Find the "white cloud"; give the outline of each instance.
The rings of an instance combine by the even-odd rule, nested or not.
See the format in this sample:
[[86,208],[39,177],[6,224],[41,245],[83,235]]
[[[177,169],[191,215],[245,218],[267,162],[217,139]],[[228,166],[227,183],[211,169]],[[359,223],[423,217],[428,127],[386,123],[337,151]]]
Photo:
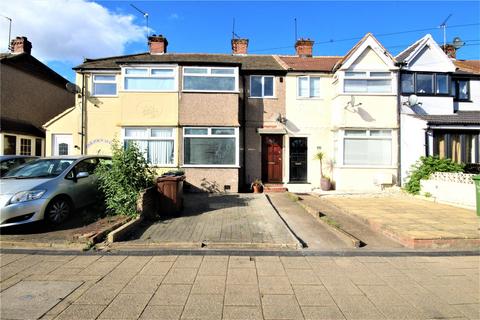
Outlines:
[[179,14],[175,13],[173,13],[169,15],[169,19],[172,20],[176,20],[180,18]]
[[[27,36],[32,43],[32,55],[43,61],[80,62],[84,56],[90,58],[119,55],[124,54],[125,47],[129,42],[145,41],[145,27],[135,24],[133,15],[127,15],[113,12],[97,3],[83,0],[32,0],[26,1],[18,0],[16,1],[0,1],[0,14],[12,18],[12,38],[19,36]],[[8,20],[0,16],[0,44],[1,52],[7,52],[8,32]]]

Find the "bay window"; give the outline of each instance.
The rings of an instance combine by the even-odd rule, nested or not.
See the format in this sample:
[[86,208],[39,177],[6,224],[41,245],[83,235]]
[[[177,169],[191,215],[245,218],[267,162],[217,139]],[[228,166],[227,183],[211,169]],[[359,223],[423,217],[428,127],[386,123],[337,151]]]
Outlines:
[[219,92],[233,92],[238,91],[238,68],[234,67],[183,67],[183,91],[196,91]]
[[274,79],[276,79],[272,76],[250,76],[250,97],[262,97],[266,98],[270,97],[274,97]]
[[177,86],[176,75],[177,74],[176,67],[128,67],[123,69],[124,85],[124,91],[152,91],[156,92],[163,91],[175,91]]
[[391,72],[383,72],[365,71],[359,72],[345,71],[344,88],[344,93],[388,93],[392,92],[392,77]]
[[392,164],[392,130],[372,130],[345,130],[343,140],[343,164],[347,165],[387,166]]
[[213,128],[200,128],[192,127],[190,128],[184,128],[184,165],[199,166],[220,166],[229,167],[238,165],[238,128],[221,127]]
[[93,88],[92,92],[94,96],[115,96],[117,93],[116,75],[108,74],[94,74],[92,78],[92,88]]
[[159,165],[170,166],[174,165],[174,155],[175,139],[174,134],[175,132],[173,128],[157,127],[148,128],[142,127],[127,127],[123,129],[123,136],[124,146],[126,147],[130,144],[135,144],[143,154],[148,163],[152,165]]
[[301,76],[297,77],[297,97],[306,98],[316,98],[320,97],[320,77],[310,76]]
[[447,158],[457,163],[476,163],[480,162],[479,147],[480,136],[478,131],[437,130],[433,130],[433,154],[441,158]]

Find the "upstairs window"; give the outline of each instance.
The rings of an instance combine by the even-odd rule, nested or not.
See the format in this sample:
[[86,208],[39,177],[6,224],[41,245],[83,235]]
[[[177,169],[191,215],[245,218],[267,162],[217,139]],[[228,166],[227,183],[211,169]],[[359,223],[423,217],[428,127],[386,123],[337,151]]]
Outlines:
[[233,92],[238,91],[238,68],[213,67],[183,67],[183,91],[195,91],[218,92]]
[[469,101],[470,99],[470,89],[469,80],[467,79],[453,79],[451,83],[452,93],[453,98],[454,96],[454,100],[461,101]]
[[297,97],[306,98],[316,98],[320,97],[320,77],[308,76],[301,76],[297,78]]
[[344,87],[344,93],[388,93],[392,92],[391,77],[391,72],[372,72],[367,71],[363,72],[345,72]]
[[251,76],[250,79],[250,97],[257,97],[261,98],[262,97],[266,98],[270,97],[274,97],[274,77],[272,76]]
[[93,95],[96,96],[113,96],[117,95],[117,90],[116,77],[115,75],[105,74],[94,74],[93,77]]
[[449,94],[450,90],[449,84],[450,82],[448,74],[440,73],[425,73],[403,73],[401,76],[401,90],[403,94],[411,94],[428,95],[432,96],[437,95],[443,95],[445,96]]
[[152,91],[156,92],[161,91],[176,91],[176,68],[172,67],[142,67],[138,68],[124,68],[124,91]]

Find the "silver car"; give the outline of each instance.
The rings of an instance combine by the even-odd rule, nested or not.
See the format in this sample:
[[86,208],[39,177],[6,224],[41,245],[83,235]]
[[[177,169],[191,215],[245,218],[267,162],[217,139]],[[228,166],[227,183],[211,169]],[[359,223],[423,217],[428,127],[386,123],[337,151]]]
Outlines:
[[97,179],[93,173],[100,160],[110,160],[110,157],[102,156],[65,156],[42,158],[29,162],[11,171],[5,176],[0,179],[0,227],[23,224],[41,220],[57,225],[63,223],[74,209],[91,204],[98,200],[99,192],[97,186]]

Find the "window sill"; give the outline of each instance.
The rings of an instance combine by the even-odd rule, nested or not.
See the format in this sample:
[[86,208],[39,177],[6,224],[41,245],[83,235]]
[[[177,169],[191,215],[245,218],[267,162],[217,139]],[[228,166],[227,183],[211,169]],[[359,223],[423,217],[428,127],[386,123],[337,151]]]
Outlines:
[[299,100],[324,100],[324,98],[320,97],[298,97],[298,95],[296,99]]
[[124,90],[118,91],[121,93],[178,93],[178,90],[174,90],[176,89],[172,90]]
[[180,167],[185,168],[212,168],[229,169],[239,169],[240,167],[241,166],[233,165],[183,165]]
[[182,92],[187,93],[211,93],[228,94],[239,94],[239,92],[238,90],[230,91],[225,91],[207,90],[182,90]]
[[148,165],[152,168],[176,168],[179,166],[172,164],[167,165],[157,164],[150,164]]
[[388,166],[376,165],[339,165],[334,168],[343,169],[399,169],[395,166],[387,165]]

